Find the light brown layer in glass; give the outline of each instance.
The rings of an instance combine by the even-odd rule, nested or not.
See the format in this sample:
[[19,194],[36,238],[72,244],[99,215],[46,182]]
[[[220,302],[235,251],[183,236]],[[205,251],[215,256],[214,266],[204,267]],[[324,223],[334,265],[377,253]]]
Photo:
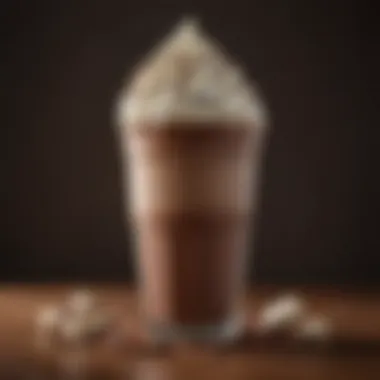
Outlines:
[[136,232],[141,286],[146,316],[156,323],[205,324],[222,322],[233,315],[236,310],[244,274],[243,265],[249,220],[253,209],[255,173],[255,157],[256,129],[251,125],[187,124],[179,125],[140,125],[127,131],[124,142],[128,150],[128,160],[130,173],[128,186],[130,191],[129,209],[133,226]]

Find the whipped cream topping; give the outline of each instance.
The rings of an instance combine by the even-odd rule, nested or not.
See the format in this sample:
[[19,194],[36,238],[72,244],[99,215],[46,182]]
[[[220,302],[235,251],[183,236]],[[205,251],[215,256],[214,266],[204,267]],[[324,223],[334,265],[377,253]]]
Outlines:
[[257,127],[266,126],[267,112],[257,87],[248,82],[243,72],[224,52],[217,42],[203,32],[195,19],[184,19],[174,30],[147,58],[137,69],[131,81],[123,88],[118,102],[117,115],[118,121],[121,126],[136,125],[147,122],[158,125],[162,125],[166,122],[197,121],[202,122],[207,121],[248,122]]

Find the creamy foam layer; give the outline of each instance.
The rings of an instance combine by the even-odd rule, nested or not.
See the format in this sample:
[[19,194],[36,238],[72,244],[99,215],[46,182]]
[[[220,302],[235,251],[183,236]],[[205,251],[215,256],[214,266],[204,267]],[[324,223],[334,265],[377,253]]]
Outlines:
[[249,122],[256,127],[265,126],[267,121],[267,113],[257,87],[250,85],[241,69],[223,52],[218,43],[204,33],[195,20],[184,20],[175,29],[148,57],[137,69],[130,83],[125,86],[119,98],[117,113],[119,124],[123,127],[138,127],[141,123],[152,122],[161,127],[167,122],[194,121],[226,121]]

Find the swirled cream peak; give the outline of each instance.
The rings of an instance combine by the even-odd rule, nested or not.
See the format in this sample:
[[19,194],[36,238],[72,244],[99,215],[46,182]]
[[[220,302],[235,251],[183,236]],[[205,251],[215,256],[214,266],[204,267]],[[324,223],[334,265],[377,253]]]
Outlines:
[[250,85],[241,69],[223,52],[218,43],[204,33],[197,22],[191,19],[185,19],[174,30],[148,57],[137,69],[129,85],[124,88],[119,99],[118,117],[121,125],[135,124],[141,122],[156,122],[201,121],[235,121],[250,122],[259,127],[265,124],[266,115],[265,108],[256,88]]

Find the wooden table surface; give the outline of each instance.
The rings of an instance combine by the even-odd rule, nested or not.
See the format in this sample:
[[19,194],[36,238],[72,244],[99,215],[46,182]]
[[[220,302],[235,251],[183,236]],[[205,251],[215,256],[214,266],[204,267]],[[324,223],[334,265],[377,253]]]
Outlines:
[[[38,309],[48,303],[61,302],[75,286],[28,286],[4,286],[0,291],[0,380],[25,379],[96,379],[191,380],[251,380],[293,379],[322,380],[349,380],[358,379],[365,380],[380,379],[380,294],[373,292],[360,292],[312,288],[299,290],[305,297],[312,312],[321,312],[330,317],[334,324],[334,337],[325,344],[309,344],[294,341],[254,339],[247,334],[240,342],[229,347],[193,346],[154,347],[139,340],[139,328],[136,316],[136,298],[133,291],[124,286],[92,286],[105,308],[122,317],[116,335],[101,338],[81,348],[56,343],[47,349],[37,348],[35,344],[35,316]],[[251,293],[247,303],[248,315],[254,316],[255,312],[265,300],[277,293],[280,289],[270,288],[258,288]],[[116,338],[121,336],[128,337],[117,342]]]

